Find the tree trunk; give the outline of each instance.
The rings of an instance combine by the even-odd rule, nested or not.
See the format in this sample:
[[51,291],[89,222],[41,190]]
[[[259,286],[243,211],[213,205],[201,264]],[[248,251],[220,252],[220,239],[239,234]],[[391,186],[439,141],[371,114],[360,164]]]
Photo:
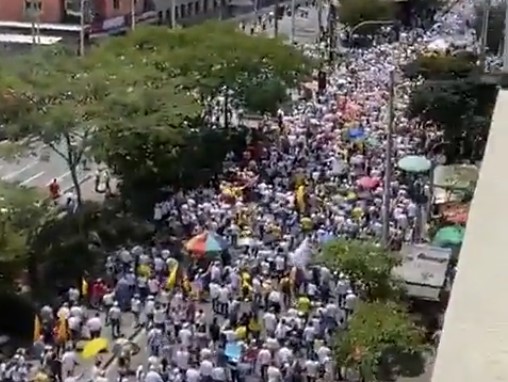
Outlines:
[[70,165],[69,167],[72,180],[74,189],[75,190],[77,202],[78,206],[81,206],[83,203],[82,197],[81,186],[77,173],[77,165]]

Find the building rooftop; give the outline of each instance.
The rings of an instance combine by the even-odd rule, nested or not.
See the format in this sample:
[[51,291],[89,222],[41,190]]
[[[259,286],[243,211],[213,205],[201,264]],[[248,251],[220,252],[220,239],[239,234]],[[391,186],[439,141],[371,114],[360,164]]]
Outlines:
[[457,273],[445,318],[444,325],[433,373],[432,382],[497,382],[508,381],[508,302],[504,293],[508,288],[508,225],[503,224],[508,221],[508,178],[502,169],[508,161],[508,91],[500,90],[492,120],[488,142],[469,216],[465,240],[461,250]]

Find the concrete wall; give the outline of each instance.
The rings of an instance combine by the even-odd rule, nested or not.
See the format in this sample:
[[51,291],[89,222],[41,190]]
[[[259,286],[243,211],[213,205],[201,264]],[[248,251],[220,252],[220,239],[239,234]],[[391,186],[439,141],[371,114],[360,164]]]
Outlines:
[[497,99],[484,158],[468,221],[466,236],[461,250],[458,269],[445,318],[444,326],[434,368],[432,382],[501,382],[508,381],[508,304],[505,293],[508,289],[508,226],[507,222],[508,218],[508,177],[503,169],[508,160],[508,90],[500,90]]

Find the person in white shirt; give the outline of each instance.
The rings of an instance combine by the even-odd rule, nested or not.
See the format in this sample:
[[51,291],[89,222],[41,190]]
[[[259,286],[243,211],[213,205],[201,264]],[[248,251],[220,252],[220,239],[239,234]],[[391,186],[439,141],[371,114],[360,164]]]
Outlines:
[[175,356],[175,362],[178,368],[182,370],[186,370],[188,368],[190,355],[188,351],[185,348],[181,347],[180,349],[176,351]]
[[220,290],[220,286],[216,283],[212,281],[209,285],[209,290],[210,296],[212,303],[212,308],[214,313],[219,313],[218,298],[219,298]]
[[227,378],[226,373],[223,367],[222,367],[217,366],[212,369],[212,374],[211,374],[213,382],[226,382]]
[[95,316],[88,319],[86,325],[90,333],[90,336],[92,339],[100,337],[102,329],[102,322],[98,313],[97,312]]
[[186,370],[185,375],[185,381],[188,382],[200,382],[200,373],[197,369],[193,368],[190,368]]
[[227,286],[224,286],[220,287],[218,300],[219,306],[219,314],[221,314],[225,317],[229,316],[228,315],[228,309],[229,305],[230,293],[229,289]]
[[265,329],[268,335],[273,335],[275,332],[277,324],[277,320],[276,315],[272,312],[274,311],[270,310],[263,315],[263,321]]
[[258,352],[257,359],[257,364],[260,369],[260,372],[262,380],[265,381],[267,380],[267,371],[270,364],[272,360],[272,358],[270,350],[268,350],[266,346],[262,346],[264,347]]
[[307,379],[308,382],[315,382],[318,376],[319,368],[319,364],[317,361],[310,359],[306,359],[304,366]]
[[269,366],[267,370],[267,378],[268,382],[282,382],[282,374],[279,368],[272,364],[272,365]]
[[152,365],[146,375],[144,379],[144,382],[163,382],[163,380],[161,376],[156,370],[156,368]]
[[211,379],[212,372],[214,367],[212,362],[207,359],[205,359],[201,361],[199,371],[201,376],[205,381]]
[[74,370],[77,365],[78,365],[76,356],[75,352],[69,349],[67,349],[63,354],[61,358],[61,371],[62,379],[74,374]]
[[190,325],[188,322],[184,323],[181,330],[180,330],[178,335],[182,346],[188,349],[191,347],[193,334],[192,333]]
[[141,301],[138,294],[135,294],[131,300],[131,312],[133,313],[134,317],[134,322],[137,328],[140,324],[141,305]]
[[120,335],[121,317],[121,310],[117,301],[115,301],[113,305],[109,310],[109,318],[111,326],[112,333],[112,337],[115,338],[119,336]]

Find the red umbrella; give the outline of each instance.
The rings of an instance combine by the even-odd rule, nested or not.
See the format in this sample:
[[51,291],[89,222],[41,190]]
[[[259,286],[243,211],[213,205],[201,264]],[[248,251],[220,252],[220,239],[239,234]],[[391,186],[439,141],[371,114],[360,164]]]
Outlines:
[[365,189],[373,189],[379,186],[380,182],[379,178],[374,177],[364,176],[358,180],[357,184],[361,187]]

